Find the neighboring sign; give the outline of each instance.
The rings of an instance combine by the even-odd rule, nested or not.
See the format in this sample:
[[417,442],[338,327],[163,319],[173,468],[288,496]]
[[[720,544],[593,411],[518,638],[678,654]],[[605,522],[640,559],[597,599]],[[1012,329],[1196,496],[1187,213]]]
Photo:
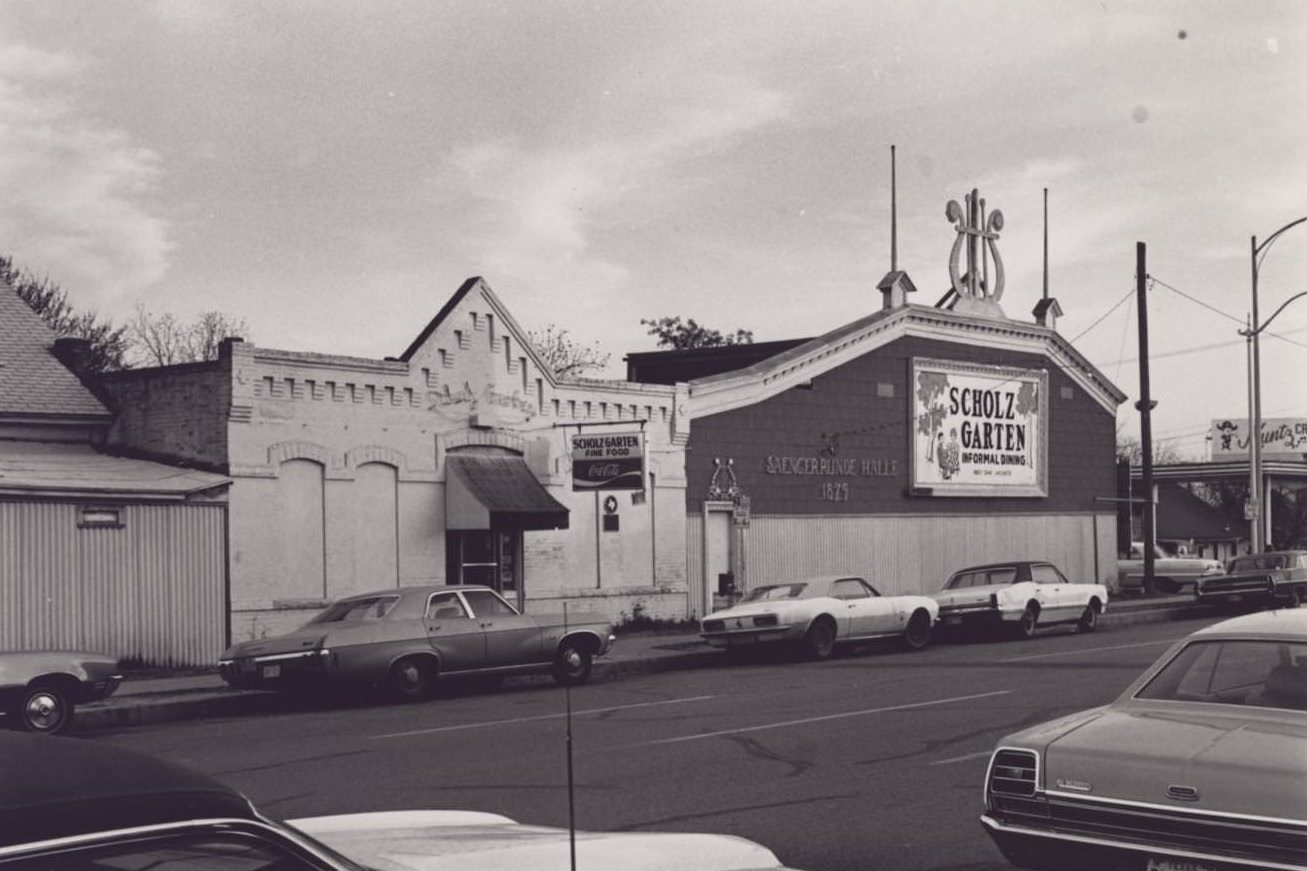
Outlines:
[[578,433],[571,437],[573,480],[573,491],[616,490],[644,490],[644,449],[643,432],[626,432],[621,433]]
[[[1261,453],[1263,459],[1277,459],[1302,460],[1307,459],[1307,419],[1296,418],[1277,418],[1261,420]],[[1213,420],[1211,432],[1212,459],[1244,459],[1248,458],[1250,428],[1248,419]]]
[[913,360],[913,393],[910,437],[913,446],[911,485],[920,495],[949,496],[1022,497],[1047,496],[1047,372],[918,358]]

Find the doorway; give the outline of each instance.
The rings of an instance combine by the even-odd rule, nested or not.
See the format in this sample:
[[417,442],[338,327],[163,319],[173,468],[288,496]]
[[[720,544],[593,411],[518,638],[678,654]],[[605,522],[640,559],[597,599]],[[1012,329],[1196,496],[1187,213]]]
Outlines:
[[450,530],[446,532],[446,561],[448,583],[461,585],[468,584],[482,585],[494,589],[521,610],[524,605],[521,572],[523,534],[521,530],[506,528],[495,528],[487,530]]

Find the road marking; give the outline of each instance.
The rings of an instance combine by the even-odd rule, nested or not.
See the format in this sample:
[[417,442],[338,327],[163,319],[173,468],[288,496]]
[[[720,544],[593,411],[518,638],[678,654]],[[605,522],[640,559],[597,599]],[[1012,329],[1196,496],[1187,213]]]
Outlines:
[[922,702],[860,710],[754,726],[645,742],[640,746],[660,745],[787,727],[867,715],[934,706],[1008,694],[1012,691],[1004,690]]
[[993,750],[987,750],[961,756],[938,760],[927,763],[931,766],[946,765],[990,756]]
[[[567,715],[563,712],[551,714],[456,725],[371,736],[378,739],[393,738],[455,731],[563,718]],[[708,700],[716,697],[711,695],[639,703],[603,708],[574,711],[573,716],[607,713],[656,706],[694,702]]]
[[1154,641],[1083,649],[1050,653],[1021,656],[999,660],[1000,663],[1008,663],[1049,658],[1079,655],[1088,653],[1154,646],[1169,645],[1175,642],[1178,638]]

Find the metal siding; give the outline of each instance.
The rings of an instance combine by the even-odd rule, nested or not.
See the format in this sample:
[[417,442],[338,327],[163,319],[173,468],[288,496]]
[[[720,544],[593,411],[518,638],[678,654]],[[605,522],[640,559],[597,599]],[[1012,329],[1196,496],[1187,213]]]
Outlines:
[[[1051,560],[1073,580],[1089,581],[1094,578],[1093,515],[1076,515],[881,517],[817,516],[761,517],[754,515],[744,537],[749,586],[808,575],[848,572],[866,576],[885,594],[935,593],[952,572],[968,565],[1019,558]],[[1102,531],[1110,522],[1104,517],[1099,520],[1100,580],[1109,567],[1103,554],[1111,554],[1111,537]],[[703,555],[688,554],[691,578],[698,564],[701,577]]]
[[703,514],[686,514],[686,567],[687,593],[687,615],[692,618],[699,616],[700,605],[705,599],[705,576],[703,538]]
[[207,665],[215,661],[224,644],[225,505],[217,504],[123,505],[123,528],[78,529],[80,503],[35,502],[0,502],[0,646],[13,649],[78,648],[157,665]]

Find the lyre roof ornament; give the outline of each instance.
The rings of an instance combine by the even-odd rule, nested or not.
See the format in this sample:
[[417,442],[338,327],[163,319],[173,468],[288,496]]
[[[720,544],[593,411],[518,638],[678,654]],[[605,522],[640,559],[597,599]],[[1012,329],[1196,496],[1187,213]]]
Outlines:
[[[949,259],[949,271],[953,292],[958,296],[952,310],[962,314],[1001,318],[1005,316],[998,303],[1002,296],[1004,285],[1004,268],[996,244],[1004,224],[1002,213],[997,208],[986,216],[984,200],[975,188],[965,197],[966,209],[955,200],[950,200],[946,207],[946,218],[954,224],[958,235],[954,242]],[[966,253],[966,272],[961,273],[959,261],[965,243]],[[990,277],[990,256],[994,260],[994,274],[992,284]]]

